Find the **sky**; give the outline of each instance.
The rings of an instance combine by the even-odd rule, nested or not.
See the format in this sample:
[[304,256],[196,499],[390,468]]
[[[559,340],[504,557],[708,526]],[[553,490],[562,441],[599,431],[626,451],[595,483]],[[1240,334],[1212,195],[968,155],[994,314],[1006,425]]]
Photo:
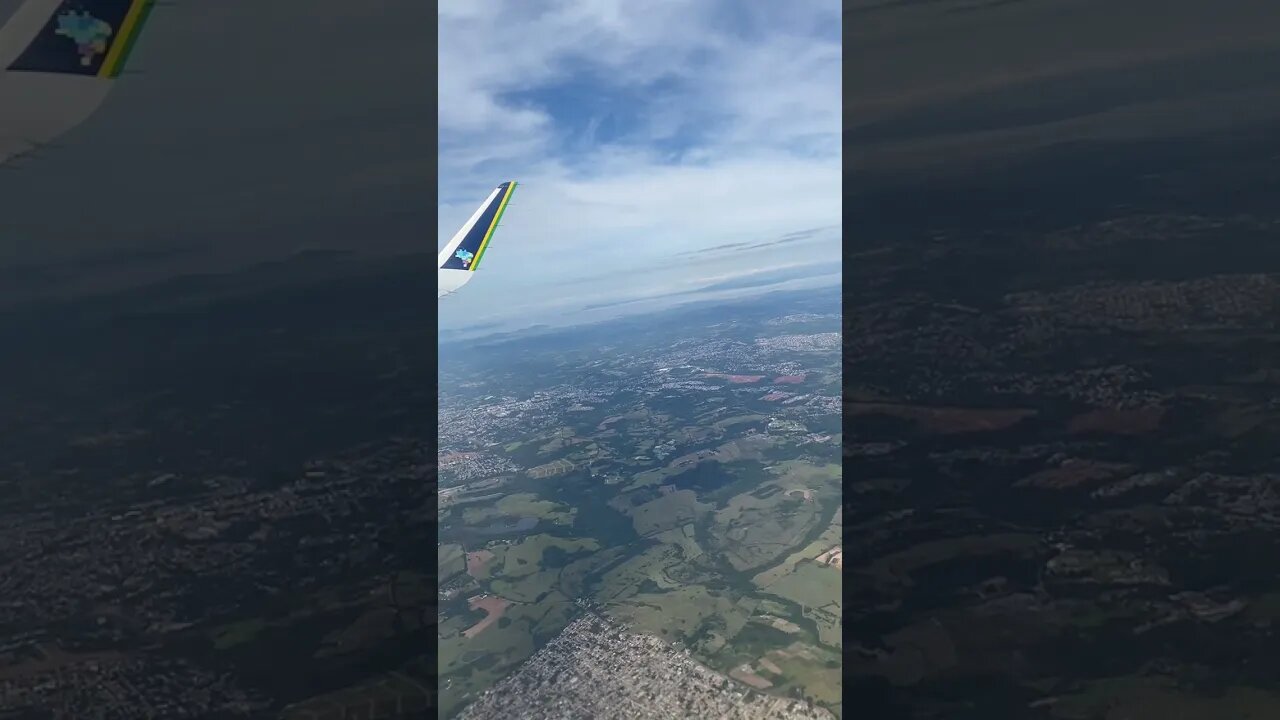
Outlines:
[[[845,59],[850,92],[842,107],[857,187],[875,184],[875,173],[896,170],[915,183],[922,167],[937,172],[1064,140],[1175,135],[1280,116],[1280,99],[1270,81],[1280,64],[1280,2],[1184,0],[938,0],[853,0],[842,51],[838,2],[482,2],[449,0],[440,11],[438,70],[425,52],[432,4],[413,0],[312,0],[302,12],[288,2],[179,0],[156,8],[116,89],[96,115],[49,149],[0,169],[0,310],[17,294],[13,278],[30,278],[30,269],[58,264],[57,280],[39,284],[44,296],[153,282],[179,273],[229,270],[307,249],[333,248],[388,255],[426,251],[431,197],[438,192],[437,249],[499,180],[523,182],[478,278],[439,312],[445,326],[578,317],[575,312],[629,312],[695,297],[687,292],[757,270],[755,289],[772,273],[795,279],[796,265],[832,260],[840,225],[840,59]],[[421,120],[436,111],[428,90],[435,75],[439,82],[439,137]],[[823,239],[764,246],[818,228]],[[849,239],[874,238],[854,217]],[[976,107],[989,116],[1031,107],[1022,117],[974,117]],[[7,18],[19,0],[0,0],[0,18]],[[438,176],[427,160],[440,144]],[[649,293],[666,299],[628,302]]]
[[477,2],[445,0],[439,4],[439,247],[444,245],[499,181],[516,180],[520,183],[479,271],[464,290],[438,303],[441,330],[584,322],[696,300],[787,287],[839,282],[841,223],[841,64],[840,3],[830,0],[807,0],[791,3],[744,3],[733,0],[586,0]]

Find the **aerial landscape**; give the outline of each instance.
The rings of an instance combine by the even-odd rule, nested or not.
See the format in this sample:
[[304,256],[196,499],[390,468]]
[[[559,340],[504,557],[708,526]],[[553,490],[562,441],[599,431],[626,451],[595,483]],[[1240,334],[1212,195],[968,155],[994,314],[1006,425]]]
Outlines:
[[[0,589],[0,716],[6,719],[269,718],[300,720],[447,717],[840,718],[840,208],[840,9],[834,4],[495,2],[309,3],[307,12],[242,0],[209,5],[137,2],[110,16],[95,3],[0,0],[0,18],[38,32],[39,49],[80,74],[108,66],[111,96],[47,137],[20,132],[0,174],[0,374]],[[495,187],[508,187],[478,242],[450,250],[474,280],[437,308],[430,305],[432,214],[438,252]],[[221,31],[238,50],[209,63],[210,38]]]
[[0,706],[8,717],[97,718],[314,718],[371,708],[412,718],[434,702],[432,559],[423,556],[435,532],[434,371],[408,360],[432,349],[434,338],[422,336],[415,306],[430,260],[367,264],[342,255],[307,255],[240,274],[191,278],[137,292],[0,315],[0,343],[25,350],[3,356],[3,372],[21,380],[4,397],[7,422],[0,446],[4,474],[0,481],[0,581],[7,598],[0,608]]
[[[945,0],[935,3],[860,3],[844,47],[861,83],[846,103],[845,141],[858,162],[846,177],[844,292],[844,657],[846,704],[879,718],[1078,720],[1280,718],[1277,629],[1280,618],[1280,445],[1280,374],[1280,216],[1277,212],[1280,44],[1252,30],[1280,19],[1280,6],[1230,1],[1208,5],[1179,1],[977,3]],[[881,72],[881,52],[890,47],[930,45],[932,54],[900,72]]]
[[440,717],[481,720],[515,717],[634,720],[689,718],[832,720],[843,717],[840,300],[840,9],[837,3],[521,3],[441,3],[438,282],[439,377],[436,640]]
[[[616,679],[654,677],[683,687],[691,708],[733,708],[738,717],[766,717],[780,707],[799,719],[839,714],[839,537],[839,388],[837,287],[656,314],[583,331],[575,345],[554,334],[512,337],[477,347],[479,375],[449,369],[462,394],[445,409],[445,488],[436,507],[435,370],[415,361],[437,342],[421,332],[419,310],[428,258],[368,264],[343,255],[310,255],[235,275],[192,279],[142,291],[0,317],[3,342],[25,352],[3,358],[5,373],[26,379],[5,397],[11,423],[2,439],[0,581],[11,599],[0,605],[0,704],[11,717],[99,718],[166,717],[419,717],[436,702],[436,656],[441,662],[440,693],[458,715],[473,700],[475,718],[507,688],[545,688],[539,673],[576,653],[610,652]],[[768,508],[784,510],[731,548],[721,544]],[[615,628],[633,638],[625,653],[605,631]],[[511,385],[489,395],[481,387],[500,378]],[[437,559],[446,584],[432,587]]]
[[[838,287],[682,308],[533,336],[440,348],[439,681],[442,717],[534,717],[538,707],[559,707],[570,717],[828,718],[841,716],[841,509]],[[666,697],[670,709],[627,710]],[[513,716],[516,700],[531,704]]]
[[[1277,454],[1280,281],[1280,220],[1274,195],[1280,173],[1274,127],[1244,113],[1230,133],[1196,125],[1204,116],[1183,116],[1160,137],[1128,138],[1089,94],[1123,72],[1143,79],[1158,113],[1166,92],[1209,92],[1206,78],[1233,79],[1232,94],[1200,99],[1220,112],[1247,97],[1257,111],[1275,96],[1260,74],[1274,73],[1280,54],[1256,50],[1249,71],[1228,56],[1188,51],[1203,69],[1194,90],[1179,84],[1192,57],[1119,64],[1108,73],[1065,71],[1057,82],[1010,82],[969,105],[948,99],[904,113],[895,124],[860,123],[845,135],[875,156],[893,133],[900,146],[957,143],[919,174],[883,172],[878,182],[847,186],[846,212],[861,219],[861,234],[846,243],[844,279],[846,695],[875,717],[1074,720],[1280,718],[1277,642],[1280,600],[1280,458]],[[983,159],[958,156],[978,126],[991,132]],[[1062,92],[1055,105],[1044,99],[1051,86]],[[1191,4],[1173,3],[1168,11],[1186,15]],[[1228,3],[1220,22],[1245,6]]]

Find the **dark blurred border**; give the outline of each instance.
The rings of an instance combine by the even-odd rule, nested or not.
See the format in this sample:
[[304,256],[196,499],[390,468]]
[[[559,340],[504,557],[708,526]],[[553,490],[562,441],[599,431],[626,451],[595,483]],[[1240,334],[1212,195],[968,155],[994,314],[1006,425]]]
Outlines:
[[[1172,212],[1173,183],[1186,182],[1188,212],[1228,213],[1245,204],[1263,205],[1276,193],[1269,156],[1280,157],[1276,130],[1280,109],[1280,4],[1245,0],[845,0],[844,5],[844,219],[845,405],[865,359],[849,354],[850,318],[857,307],[897,300],[898,287],[859,259],[892,254],[899,278],[936,242],[975,250],[949,253],[959,259],[944,291],[982,282],[982,272],[1014,273],[1019,267],[986,267],[982,226],[1036,232],[1105,221],[1112,202]],[[877,494],[859,492],[858,484],[867,480],[853,447],[859,438],[846,411],[844,441],[846,569],[869,563],[866,539],[858,535],[858,521],[876,513]],[[873,675],[854,676],[845,665],[844,706],[867,718],[942,717],[902,704],[912,690]],[[869,614],[851,572],[845,572],[844,595],[846,664],[858,648],[875,646],[877,638],[855,628],[855,619]]]

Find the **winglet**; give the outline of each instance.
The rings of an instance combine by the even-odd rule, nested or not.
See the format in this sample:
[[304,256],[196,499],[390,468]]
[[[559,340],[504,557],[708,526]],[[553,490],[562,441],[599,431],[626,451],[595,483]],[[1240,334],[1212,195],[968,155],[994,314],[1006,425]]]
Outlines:
[[6,62],[6,72],[41,73],[84,76],[112,79],[120,75],[154,4],[154,0],[26,0],[0,32],[0,53]]
[[485,253],[517,185],[516,181],[508,181],[497,186],[479,208],[438,254],[438,297],[451,293],[470,280],[471,275],[477,268]]
[[93,115],[123,71],[155,0],[25,0],[0,28],[0,163],[53,141]]

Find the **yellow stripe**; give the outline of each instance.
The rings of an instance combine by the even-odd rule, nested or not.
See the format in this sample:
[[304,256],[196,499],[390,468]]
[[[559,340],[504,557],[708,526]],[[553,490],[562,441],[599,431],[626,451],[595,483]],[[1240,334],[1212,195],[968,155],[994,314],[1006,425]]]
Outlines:
[[475,258],[471,265],[471,271],[476,269],[483,255],[500,219],[505,211],[505,208],[517,184],[514,180],[509,186],[491,223],[481,244],[477,250]]
[[140,17],[146,0],[134,0],[126,14],[117,32],[111,47],[103,61],[98,72],[98,77],[111,77],[113,69],[122,55],[128,48],[130,36],[134,31]]

